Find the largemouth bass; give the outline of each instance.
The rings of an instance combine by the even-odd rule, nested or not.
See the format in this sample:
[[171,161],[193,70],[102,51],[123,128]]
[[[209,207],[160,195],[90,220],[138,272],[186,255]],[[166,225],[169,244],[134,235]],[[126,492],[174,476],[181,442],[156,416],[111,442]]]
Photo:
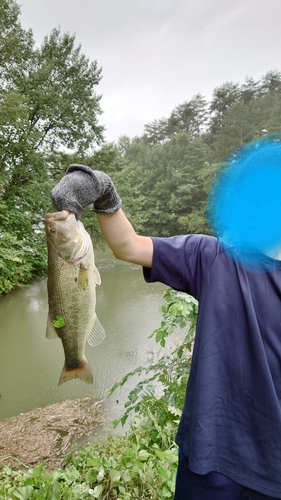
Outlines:
[[65,355],[65,363],[59,381],[59,385],[69,380],[78,378],[87,383],[93,383],[92,372],[84,353],[86,339],[90,345],[97,346],[105,337],[105,333],[97,318],[95,310],[96,306],[96,286],[101,283],[100,275],[95,265],[93,246],[90,236],[80,221],[76,220],[74,213],[65,210],[60,212],[52,213],[45,215],[48,252],[48,295],[49,309],[46,335],[48,339],[61,338]]

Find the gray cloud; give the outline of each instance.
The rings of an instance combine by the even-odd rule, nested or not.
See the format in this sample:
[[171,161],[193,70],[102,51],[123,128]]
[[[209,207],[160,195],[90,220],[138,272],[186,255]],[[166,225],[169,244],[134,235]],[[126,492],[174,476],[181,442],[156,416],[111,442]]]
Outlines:
[[213,88],[227,81],[244,81],[247,74],[257,79],[270,70],[280,68],[281,37],[279,26],[281,15],[281,0],[269,0],[265,3],[254,0],[162,0],[49,0],[21,0],[22,23],[25,28],[32,28],[38,44],[57,25],[65,32],[76,33],[77,43],[81,43],[84,53],[102,67],[103,78],[97,92],[103,95],[101,103],[104,113],[101,118],[107,129],[107,140],[116,140],[122,134],[132,136],[141,134],[145,123],[168,115],[174,107],[200,92],[210,100]]

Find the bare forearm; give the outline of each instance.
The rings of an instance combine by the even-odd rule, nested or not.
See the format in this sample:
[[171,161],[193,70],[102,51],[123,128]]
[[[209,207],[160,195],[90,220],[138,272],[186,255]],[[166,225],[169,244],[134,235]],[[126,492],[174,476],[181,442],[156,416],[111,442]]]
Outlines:
[[149,267],[152,265],[153,245],[151,238],[137,235],[129,221],[122,210],[120,208],[116,213],[105,215],[98,215],[98,220],[105,239],[116,257],[121,260],[127,261]]

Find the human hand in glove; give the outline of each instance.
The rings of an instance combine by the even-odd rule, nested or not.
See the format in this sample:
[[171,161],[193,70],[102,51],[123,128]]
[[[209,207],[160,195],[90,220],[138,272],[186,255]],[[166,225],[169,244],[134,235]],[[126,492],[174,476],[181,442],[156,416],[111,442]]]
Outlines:
[[51,190],[51,197],[54,205],[58,211],[67,210],[74,212],[77,218],[79,219],[85,207],[92,203],[92,210],[101,215],[110,214],[116,212],[121,206],[121,199],[117,193],[114,185],[110,177],[102,171],[94,170],[87,166],[76,164],[69,166],[64,176],[55,187]]

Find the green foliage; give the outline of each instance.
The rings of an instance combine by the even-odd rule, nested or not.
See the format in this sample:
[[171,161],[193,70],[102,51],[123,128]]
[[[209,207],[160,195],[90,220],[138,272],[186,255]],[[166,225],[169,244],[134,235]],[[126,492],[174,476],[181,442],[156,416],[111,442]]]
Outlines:
[[59,315],[55,317],[57,318],[56,319],[52,321],[53,326],[56,328],[63,328],[65,325],[65,321],[63,316]]
[[49,36],[45,37],[40,48],[33,51],[25,74],[15,79],[15,83],[21,94],[25,96],[28,102],[30,131],[37,131],[38,139],[34,149],[51,150],[62,146],[82,152],[102,140],[103,127],[97,124],[97,115],[101,112],[99,104],[100,98],[94,91],[95,86],[99,83],[101,76],[101,71],[97,66],[97,61],[91,62],[81,53],[81,46],[75,47],[75,37],[67,33],[61,34],[59,29],[53,29]]
[[45,472],[43,463],[37,468],[26,473],[14,471],[5,466],[0,474],[0,499],[19,500],[80,500],[93,498],[102,500],[107,499],[137,500],[146,499],[173,499],[175,479],[177,464],[177,451],[175,446],[165,450],[160,450],[156,445],[148,450],[148,444],[144,438],[136,440],[130,437],[111,436],[105,441],[97,442],[93,445],[67,455],[65,470],[55,470],[51,472]]
[[206,159],[208,152],[208,145],[199,137],[193,138],[188,134],[183,132],[173,136],[171,140],[161,145],[153,146],[147,144],[143,141],[133,142],[128,146],[124,166],[114,177],[117,189],[123,200],[124,208],[137,231],[143,234],[152,234],[156,236],[168,236],[185,232],[189,229],[182,225],[182,218],[192,213],[204,197],[199,179],[202,168],[207,168]]
[[223,120],[225,115],[230,108],[239,100],[240,96],[240,92],[239,85],[232,82],[226,82],[226,83],[214,89],[213,93],[213,97],[210,106],[210,129],[211,133],[215,134],[219,128],[223,127]]
[[231,82],[227,82],[215,89],[209,106],[203,96],[199,94],[175,108],[167,119],[162,118],[146,125],[144,135],[131,140],[123,135],[118,144],[119,153],[123,160],[123,166],[113,178],[122,197],[124,208],[138,233],[159,236],[169,236],[185,233],[211,233],[206,220],[206,204],[208,193],[216,171],[221,163],[230,153],[245,143],[281,129],[280,111],[281,95],[281,71],[272,71],[264,75],[259,82],[247,77],[242,85]]
[[151,123],[144,126],[145,132],[141,139],[146,143],[152,145],[163,144],[174,135],[184,132],[189,134],[192,137],[197,137],[203,132],[207,125],[208,115],[206,99],[200,94],[196,94],[189,102],[185,102],[176,107],[171,113],[168,119],[163,118],[159,120],[155,120]]
[[1,70],[0,75],[0,89],[12,86],[14,76],[24,69],[24,64],[28,59],[33,46],[33,36],[31,30],[27,31],[23,30],[20,24],[19,19],[20,9],[16,2],[12,0],[0,0],[0,66]]
[[156,499],[173,498],[177,458],[175,446],[165,450],[160,450],[157,446],[149,447],[149,442],[143,437],[134,438],[132,433],[127,437],[109,437],[108,442],[101,447],[88,448],[78,455],[77,459],[70,458],[78,470],[85,474],[85,478],[91,489],[94,498],[118,498],[126,500],[133,499]]
[[19,21],[20,9],[15,0],[0,0],[0,157],[0,294],[8,292],[15,287],[46,271],[46,246],[44,226],[44,214],[51,210],[50,190],[56,181],[58,168],[54,168],[63,154],[56,150],[66,148],[73,151],[72,155],[83,156],[91,148],[102,142],[103,127],[98,124],[98,117],[101,112],[100,105],[100,98],[95,91],[102,75],[96,61],[92,62],[82,53],[81,46],[76,46],[74,37],[67,33],[63,35],[59,29],[53,29],[49,35],[45,37],[40,48],[35,48],[32,32],[23,30]]
[[214,153],[213,158],[215,161],[220,162],[235,149],[248,142],[263,136],[268,133],[279,132],[281,128],[280,112],[281,110],[281,93],[270,91],[246,104],[242,100],[236,103],[229,109],[224,118],[223,125],[217,133],[215,142],[213,144],[213,149]]
[[[161,326],[152,333],[151,337],[155,337],[155,341],[165,350],[160,353],[156,362],[147,367],[140,367],[129,373],[114,385],[110,391],[111,395],[118,387],[123,387],[125,383],[135,375],[142,376],[141,380],[129,394],[128,400],[125,404],[125,413],[121,418],[113,422],[115,428],[119,423],[124,424],[132,412],[139,414],[141,418],[143,427],[150,436],[151,445],[156,444],[160,447],[170,445],[183,407],[187,380],[189,375],[197,314],[197,301],[187,294],[168,289],[164,295],[166,303],[162,306],[161,311],[163,315]],[[167,338],[178,328],[185,328],[188,324],[188,331],[180,342],[176,342],[168,347],[166,346]],[[172,430],[169,435],[168,429]]]
[[[21,242],[14,236],[8,233],[0,232],[0,294],[9,292],[16,286],[23,282],[30,280],[33,276],[31,260],[32,260],[33,249],[28,246],[23,246]],[[31,258],[27,258],[28,254]]]

